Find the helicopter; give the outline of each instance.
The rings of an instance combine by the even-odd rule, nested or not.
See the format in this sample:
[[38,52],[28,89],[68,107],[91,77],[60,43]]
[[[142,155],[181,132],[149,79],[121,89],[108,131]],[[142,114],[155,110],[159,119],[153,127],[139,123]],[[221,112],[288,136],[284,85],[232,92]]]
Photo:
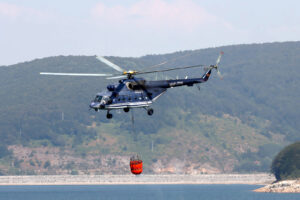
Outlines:
[[[134,108],[142,108],[146,109],[148,115],[153,115],[154,111],[150,106],[163,94],[168,90],[166,89],[182,86],[188,86],[190,87],[194,85],[206,82],[209,78],[213,69],[217,70],[217,74],[222,80],[222,76],[219,70],[219,65],[221,58],[224,53],[220,52],[215,65],[196,65],[165,69],[161,70],[143,71],[137,71],[131,70],[127,71],[103,57],[97,55],[96,58],[110,67],[119,72],[118,74],[96,74],[74,73],[62,73],[44,72],[40,72],[41,75],[71,76],[95,76],[106,77],[106,79],[119,79],[118,83],[116,84],[107,85],[107,89],[96,94],[96,96],[89,105],[90,109],[94,109],[96,111],[103,110],[107,111],[106,118],[110,120],[113,116],[110,111],[118,109],[123,109],[125,113]],[[191,78],[162,80],[148,80],[135,76],[146,74],[165,72],[183,69],[198,68],[200,67],[204,67],[205,73],[201,77],[195,78]],[[158,66],[167,63],[164,62],[154,66]]]

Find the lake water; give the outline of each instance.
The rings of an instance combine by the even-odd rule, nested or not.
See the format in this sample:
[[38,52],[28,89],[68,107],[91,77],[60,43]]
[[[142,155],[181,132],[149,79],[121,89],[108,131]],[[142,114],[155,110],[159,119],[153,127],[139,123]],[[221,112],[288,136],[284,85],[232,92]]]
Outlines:
[[0,200],[117,200],[121,199],[128,200],[142,200],[140,199],[153,200],[163,199],[170,200],[194,199],[205,200],[300,200],[300,194],[285,194],[263,193],[256,193],[251,191],[255,189],[260,187],[259,186],[251,185],[97,185],[79,186],[74,186],[0,186]]

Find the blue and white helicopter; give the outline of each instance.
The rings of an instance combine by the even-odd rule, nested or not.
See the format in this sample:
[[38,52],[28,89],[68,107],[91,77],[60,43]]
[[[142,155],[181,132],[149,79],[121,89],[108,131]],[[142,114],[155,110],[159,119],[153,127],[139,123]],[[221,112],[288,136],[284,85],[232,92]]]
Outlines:
[[[103,110],[107,110],[106,118],[110,119],[114,116],[109,111],[116,109],[122,109],[126,112],[133,108],[146,108],[148,115],[152,115],[154,110],[149,106],[170,88],[182,86],[192,86],[195,84],[205,83],[210,77],[212,69],[216,70],[219,77],[222,78],[218,66],[220,62],[223,52],[221,52],[217,60],[215,65],[198,65],[181,67],[150,71],[127,71],[103,57],[98,56],[97,59],[121,73],[118,74],[95,74],[73,73],[63,73],[41,72],[41,75],[75,76],[103,76],[108,78],[106,79],[120,79],[117,84],[107,86],[107,90],[97,93],[95,98],[88,106],[96,111]],[[197,68],[203,66],[206,72],[201,77],[197,78],[174,79],[166,80],[161,80],[149,81],[142,78],[137,78],[134,76],[138,75],[162,72],[192,68]],[[166,62],[156,65],[157,66],[167,63]]]

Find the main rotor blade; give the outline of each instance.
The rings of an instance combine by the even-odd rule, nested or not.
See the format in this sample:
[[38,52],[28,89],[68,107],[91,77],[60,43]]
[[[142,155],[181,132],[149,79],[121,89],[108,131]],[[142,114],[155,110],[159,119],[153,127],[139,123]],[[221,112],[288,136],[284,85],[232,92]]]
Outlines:
[[112,76],[112,74],[93,74],[77,73],[60,73],[44,72],[40,72],[40,75],[48,75],[63,76]]
[[165,64],[169,62],[170,61],[166,61],[162,62],[158,64],[153,65],[145,68],[148,68],[146,69],[153,68],[154,68]]
[[105,78],[108,79],[115,79],[126,78],[128,76],[124,75],[120,75],[122,76],[117,76]]
[[208,71],[209,70],[214,68],[210,66],[206,66],[202,69],[205,71]]
[[105,58],[101,56],[96,56],[96,58],[107,65],[120,72],[126,71],[122,69],[122,68],[115,64],[111,62]]
[[145,74],[152,73],[163,72],[176,70],[185,69],[192,68],[196,68],[206,66],[204,65],[196,65],[192,66],[188,66],[175,68],[171,68],[163,70],[146,71],[145,72],[141,71],[142,72],[138,72],[135,74]]
[[192,52],[181,56],[176,57],[172,59],[166,60],[162,62],[161,63],[146,67],[148,70],[152,68],[158,67],[165,64],[169,63],[182,58],[190,56],[193,54],[197,53],[196,52]]

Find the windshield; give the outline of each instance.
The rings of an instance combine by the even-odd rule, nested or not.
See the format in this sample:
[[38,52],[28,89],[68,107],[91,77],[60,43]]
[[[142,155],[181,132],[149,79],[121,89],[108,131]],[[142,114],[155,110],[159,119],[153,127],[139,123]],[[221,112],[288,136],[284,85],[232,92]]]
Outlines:
[[94,100],[94,102],[100,102],[102,98],[102,96],[98,95],[97,95]]
[[102,101],[104,104],[105,104],[109,103],[110,99],[109,96],[103,96]]

